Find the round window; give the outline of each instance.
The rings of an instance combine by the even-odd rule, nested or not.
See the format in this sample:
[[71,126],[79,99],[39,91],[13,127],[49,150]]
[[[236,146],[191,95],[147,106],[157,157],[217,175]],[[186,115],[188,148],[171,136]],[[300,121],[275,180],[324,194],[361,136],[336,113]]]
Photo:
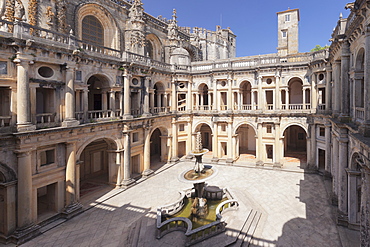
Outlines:
[[132,81],[133,86],[134,85],[138,85],[139,82],[138,79],[134,78]]
[[319,79],[321,82],[324,78],[324,75],[325,74],[321,73],[319,75]]
[[269,77],[266,81],[267,84],[271,84],[272,83],[272,79],[270,78]]
[[54,74],[53,68],[52,70],[50,67],[42,66],[44,67],[40,67],[38,70],[39,75],[45,78],[49,78],[53,76]]
[[181,89],[185,88],[185,84],[181,82],[178,84],[179,88],[183,88]]
[[221,81],[221,83],[220,83],[223,88],[226,84],[226,81]]

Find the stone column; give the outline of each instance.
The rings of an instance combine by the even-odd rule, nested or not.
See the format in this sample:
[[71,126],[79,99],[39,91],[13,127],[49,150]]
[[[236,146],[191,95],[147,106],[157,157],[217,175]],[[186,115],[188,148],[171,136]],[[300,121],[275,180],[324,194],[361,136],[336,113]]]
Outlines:
[[192,82],[188,82],[187,95],[187,112],[191,113],[193,109],[192,104],[193,106],[192,101],[193,101],[192,94]]
[[65,118],[62,124],[63,127],[67,127],[76,126],[80,123],[76,120],[75,115],[75,95],[74,82],[75,70],[75,66],[74,64],[70,64],[66,67],[65,76]]
[[348,211],[347,212],[348,206],[347,208],[348,204],[347,178],[346,169],[348,165],[348,138],[341,137],[339,140],[339,159],[338,166],[339,164],[338,170],[339,174],[338,179],[339,184],[338,189],[339,187],[338,196],[338,207],[339,213],[338,217],[338,222],[342,220],[343,220],[347,221],[343,218],[347,217]]
[[348,223],[354,225],[357,223],[357,218],[358,214],[357,209],[358,211],[357,198],[357,185],[358,187],[357,181],[359,177],[360,179],[361,173],[362,172],[354,170],[351,170],[347,168],[346,170],[348,177]]
[[213,105],[214,109],[212,110],[217,111],[219,110],[219,98],[217,92],[217,80],[213,78],[212,77],[213,93]]
[[123,76],[124,84],[124,113],[123,118],[125,119],[129,119],[133,118],[131,114],[131,98],[130,81],[130,77],[127,73],[127,71],[126,69]]
[[[369,137],[370,135],[370,100],[368,100],[368,95],[370,95],[370,51],[366,48],[365,52],[364,81],[364,92],[365,98],[364,111],[364,118],[365,120],[361,131],[365,137]],[[367,26],[366,29],[365,43],[365,47],[370,47],[370,26]],[[370,238],[370,236],[367,237]]]
[[177,111],[177,96],[176,85],[177,83],[174,79],[172,82],[172,86],[171,103],[171,109],[172,113],[176,113]]
[[307,89],[303,88],[303,100],[302,98],[303,110],[307,109],[306,108],[306,90]]
[[116,103],[115,98],[115,91],[110,91],[108,92],[109,100],[109,109],[107,110],[111,110],[110,118],[111,117],[116,117],[116,108],[115,101]]
[[232,97],[232,81],[233,81],[232,79],[228,79],[228,84],[227,99],[227,107],[228,111],[232,111],[233,110]]
[[103,118],[107,116],[105,116],[107,109],[108,111],[108,106],[107,95],[110,93],[106,90],[102,90],[102,108],[103,112],[102,116]]
[[333,196],[333,203],[336,204],[337,204],[338,192],[338,171],[339,167],[338,163],[339,149],[339,143],[337,138],[333,133],[332,138],[333,145],[332,152],[332,164],[331,168],[332,180],[332,184],[333,188],[332,190],[334,195]]
[[124,158],[123,156],[124,169],[122,185],[124,186],[128,186],[135,182],[136,181],[131,178],[131,136],[130,138],[131,132],[126,125],[124,128],[123,134],[124,140]]
[[341,110],[341,97],[342,99],[341,90],[341,82],[340,78],[341,74],[340,70],[341,68],[341,62],[339,61],[335,61],[333,69],[334,77],[334,98],[332,99],[333,101],[333,108],[334,106],[333,113],[338,116]]
[[123,176],[122,177],[123,168],[122,164],[123,164],[122,160],[122,156],[123,150],[117,150],[116,153],[116,165],[118,169],[117,170],[117,175],[116,188],[120,188],[121,186],[121,184]]
[[187,154],[186,158],[189,159],[190,159],[191,156],[190,153],[192,150],[192,142],[193,144],[192,139],[192,117],[188,122],[187,131],[188,135],[186,145],[186,156]]
[[232,120],[228,122],[227,132],[228,134],[227,153],[227,158],[226,163],[230,164],[234,161],[233,156],[234,143],[233,138],[234,140],[233,136],[232,131],[233,133],[233,124]]
[[341,91],[342,95],[341,104],[341,116],[342,120],[345,120],[349,118],[349,106],[350,100],[349,79],[349,75],[348,75],[350,63],[350,55],[349,44],[347,40],[346,39],[343,43],[341,62]]
[[280,152],[281,149],[280,144],[280,123],[275,123],[275,132],[274,155],[274,162],[273,166],[276,167],[280,167],[282,166]]
[[172,155],[171,162],[177,162],[179,160],[178,155],[178,138],[177,123],[175,117],[172,121]]
[[258,130],[257,137],[256,154],[257,161],[257,165],[263,165],[264,163],[264,158],[263,141],[262,137],[263,133],[263,127],[262,123],[258,123],[257,130]]
[[281,108],[281,102],[280,98],[281,96],[280,89],[281,77],[279,76],[275,76],[275,110],[280,110]]
[[18,53],[17,58],[12,61],[17,64],[17,129],[19,132],[24,131],[35,130],[36,126],[31,124],[31,114],[30,110],[31,106],[30,98],[29,77],[28,73],[29,69],[29,62],[33,59],[27,55],[22,55]]
[[27,151],[25,152],[21,152],[17,154],[18,162],[18,184],[17,189],[18,201],[17,205],[18,213],[18,217],[17,224],[18,228],[26,228],[34,223],[32,217],[32,207],[33,203],[32,192],[32,162],[31,151]]
[[286,110],[289,110],[289,89],[287,89],[285,90],[286,94],[285,92],[285,98]]
[[87,88],[83,90],[83,113],[84,111],[83,117],[83,121],[86,122],[87,122],[88,118],[88,110],[89,112],[88,103],[88,94],[89,92]]
[[80,188],[76,188],[76,143],[72,142],[73,143],[67,143],[66,146],[66,205],[67,207],[76,203],[77,202],[76,197],[76,190]]
[[151,136],[149,132],[151,131],[147,128],[145,130],[144,138],[145,136],[144,151],[144,167],[143,176],[148,176],[153,173],[153,170],[150,169],[150,160],[151,162],[150,155],[150,142]]
[[262,77],[260,76],[258,76],[258,109],[266,110],[265,107],[265,103],[267,102],[264,102],[265,97],[264,97],[263,93],[262,84]]
[[215,120],[213,123],[213,143],[212,147],[213,155],[212,161],[213,163],[217,163],[219,161],[219,157],[218,138],[218,124]]
[[154,113],[154,92],[150,93],[150,108],[151,106],[150,112],[153,113]]
[[149,82],[150,78],[146,77],[145,80],[144,85],[145,83],[145,88],[143,92],[144,96],[144,103],[143,107],[144,113],[143,111],[143,116],[146,117],[152,115],[150,114],[149,105],[149,84],[150,84]]
[[370,242],[370,219],[369,215],[370,209],[370,167],[368,161],[367,162],[367,166],[362,168],[362,184],[361,188],[362,192],[361,199],[361,206],[360,213],[361,211],[360,231],[360,235],[361,247],[363,247],[367,246]]
[[332,75],[332,68],[330,67],[327,68],[326,79],[326,89],[325,93],[326,93],[325,97],[326,101],[325,103],[326,105],[325,107],[327,111],[333,110],[332,109]]
[[331,126],[330,122],[327,122],[325,125],[325,167],[326,175],[328,175],[329,176],[331,172]]

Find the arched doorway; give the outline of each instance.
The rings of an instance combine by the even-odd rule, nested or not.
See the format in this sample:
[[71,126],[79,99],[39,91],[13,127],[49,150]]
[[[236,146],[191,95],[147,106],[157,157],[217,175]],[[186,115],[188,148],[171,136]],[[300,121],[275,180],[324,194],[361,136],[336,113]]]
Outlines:
[[116,144],[112,141],[105,139],[99,139],[92,142],[85,147],[81,154],[79,159],[80,163],[80,198],[87,194],[94,191],[99,188],[103,185],[108,184],[116,184],[117,176],[117,171],[118,169],[115,160],[116,154],[113,152],[108,152],[111,150],[116,150]]
[[201,132],[201,136],[203,148],[205,148],[209,150],[210,151],[212,151],[213,146],[212,131],[210,127],[206,124],[201,124],[198,126],[197,127],[195,132]]
[[87,82],[89,91],[88,96],[88,119],[95,119],[107,117],[110,117],[109,112],[110,107],[110,103],[108,91],[109,87],[109,83],[108,79],[101,75],[94,75],[89,78]]
[[243,124],[236,130],[237,138],[237,145],[236,149],[238,153],[236,155],[240,157],[243,156],[243,158],[254,159],[256,158],[256,135],[255,130],[251,126],[247,124]]
[[151,113],[157,113],[164,112],[165,110],[166,105],[165,98],[165,89],[164,85],[160,82],[157,82],[154,86],[154,103],[153,101],[154,108],[154,112]]
[[211,101],[209,97],[210,97],[209,90],[208,86],[205,84],[201,84],[199,87],[199,95],[198,102],[197,102],[200,107],[200,110],[209,110],[209,106]]
[[241,102],[241,110],[252,110],[252,98],[251,83],[247,81],[243,81],[240,86]]
[[358,153],[354,153],[352,157],[349,169],[347,170],[348,180],[348,223],[354,228],[359,228],[360,223],[361,207],[361,195],[362,191],[361,170],[361,165],[358,163],[362,161]]
[[167,162],[168,158],[168,152],[167,139],[166,137],[167,133],[164,129],[156,128],[152,133],[150,137],[150,169],[152,170],[156,170],[160,168]]
[[301,79],[297,78],[294,78],[290,80],[288,84],[289,88],[289,109],[295,110],[298,109],[303,109],[303,83]]
[[284,156],[285,162],[289,164],[298,163],[301,167],[307,163],[307,136],[306,132],[301,126],[295,125],[290,125],[284,132]]

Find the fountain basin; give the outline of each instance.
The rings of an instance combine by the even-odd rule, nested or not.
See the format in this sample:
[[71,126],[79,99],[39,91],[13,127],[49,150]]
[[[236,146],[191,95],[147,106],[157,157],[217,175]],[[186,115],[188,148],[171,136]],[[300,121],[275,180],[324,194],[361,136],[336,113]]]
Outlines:
[[[219,203],[213,203],[211,198],[215,198],[219,199],[220,194],[220,190],[214,190],[214,187],[208,191],[206,186],[205,194],[209,196],[209,200],[208,203],[212,202],[212,211],[210,216],[200,222],[195,224],[191,219],[191,214],[187,208],[187,202],[191,200],[192,188],[180,193],[180,198],[174,203],[157,208],[157,238],[159,239],[168,233],[175,231],[181,231],[185,232],[186,240],[186,247],[199,242],[225,231],[226,223],[222,218],[222,213],[224,209],[237,209],[239,206],[237,200],[235,200],[227,189],[222,189],[222,197]],[[188,216],[186,217],[180,217],[182,216]]]
[[214,166],[208,165],[204,165],[204,172],[196,173],[193,168],[183,171],[178,177],[179,181],[187,183],[202,183],[214,177],[218,174],[218,171],[216,167]]

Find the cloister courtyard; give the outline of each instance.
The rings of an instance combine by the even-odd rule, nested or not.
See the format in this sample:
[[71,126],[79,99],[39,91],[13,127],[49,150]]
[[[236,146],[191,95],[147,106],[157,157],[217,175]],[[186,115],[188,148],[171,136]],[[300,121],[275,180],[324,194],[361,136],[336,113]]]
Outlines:
[[[335,207],[330,204],[330,181],[319,174],[307,172],[300,168],[299,159],[292,158],[288,164],[282,168],[264,167],[260,168],[249,166],[247,160],[252,157],[246,157],[232,166],[217,165],[218,175],[206,183],[223,188],[228,188],[240,203],[239,209],[231,214],[227,219],[228,224],[226,232],[197,244],[194,246],[227,246],[236,246],[235,242],[241,230],[234,222],[244,222],[246,209],[258,212],[259,217],[250,236],[246,236],[240,243],[244,246],[287,246],[359,246],[359,233],[337,225],[335,219]],[[136,185],[123,189],[116,189],[108,185],[91,182],[81,186],[81,202],[84,206],[84,212],[67,221],[60,220],[42,229],[43,234],[20,246],[23,247],[36,246],[40,247],[55,246],[157,246],[165,247],[184,246],[185,237],[183,232],[171,232],[159,240],[155,238],[156,225],[156,213],[157,207],[171,203],[179,197],[179,192],[192,186],[181,182],[177,178],[181,172],[193,166],[193,161],[180,161],[179,163],[160,166],[152,176],[145,178],[137,178]]]

